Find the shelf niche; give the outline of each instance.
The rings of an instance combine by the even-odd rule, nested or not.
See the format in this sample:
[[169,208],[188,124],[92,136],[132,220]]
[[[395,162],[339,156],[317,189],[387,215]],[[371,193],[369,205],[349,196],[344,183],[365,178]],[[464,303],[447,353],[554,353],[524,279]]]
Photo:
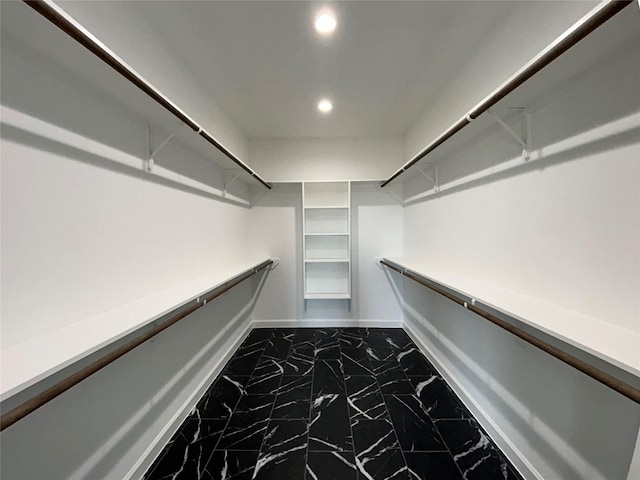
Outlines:
[[305,309],[307,300],[351,299],[350,206],[350,182],[302,182],[303,219],[303,273]]

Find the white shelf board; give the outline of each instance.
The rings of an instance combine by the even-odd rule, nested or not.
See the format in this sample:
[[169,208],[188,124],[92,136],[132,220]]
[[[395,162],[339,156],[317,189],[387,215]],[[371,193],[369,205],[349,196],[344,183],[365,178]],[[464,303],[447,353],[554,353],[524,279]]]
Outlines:
[[304,263],[349,263],[350,260],[347,258],[335,259],[337,258],[306,258]]
[[4,400],[35,384],[45,378],[80,360],[165,315],[178,307],[196,299],[211,290],[223,284],[230,279],[259,265],[269,258],[264,258],[257,261],[248,261],[224,267],[210,273],[123,305],[117,308],[6,349],[1,352],[0,400]]
[[424,262],[403,258],[388,258],[414,273],[466,296],[473,298],[489,307],[575,347],[591,354],[640,378],[640,332],[629,330],[613,324],[581,313],[472,278],[436,268]]
[[305,206],[304,208],[307,210],[329,209],[349,209],[349,206],[344,205],[346,206]]
[[350,299],[351,295],[348,293],[305,293],[304,298],[305,299]]
[[349,236],[349,233],[305,233],[305,236]]

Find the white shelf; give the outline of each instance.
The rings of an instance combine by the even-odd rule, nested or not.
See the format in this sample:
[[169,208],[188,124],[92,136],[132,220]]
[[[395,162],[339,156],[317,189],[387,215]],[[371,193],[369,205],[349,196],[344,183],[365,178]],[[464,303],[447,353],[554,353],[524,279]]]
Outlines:
[[313,259],[309,258],[304,260],[306,264],[307,263],[347,263],[350,261],[348,258],[338,259],[333,259],[315,258]]
[[346,293],[305,293],[304,299],[318,299],[322,300],[339,299],[349,299],[351,298],[350,294]]
[[553,304],[465,276],[440,270],[423,262],[399,258],[388,259],[402,266],[414,273],[461,294],[470,297],[483,304],[500,312],[506,316],[534,328],[600,359],[635,376],[640,378],[640,332],[626,329],[605,321]]
[[177,285],[106,312],[1,351],[0,400],[4,400],[94,353],[104,347],[164,316],[178,307],[188,303],[237,276],[259,265],[269,258],[264,258],[257,261],[249,261],[221,268],[211,273]]
[[323,209],[321,210],[329,209],[333,209],[338,210],[343,209],[347,209],[350,207],[348,206],[306,206],[304,207],[306,210]]
[[347,236],[351,235],[349,233],[341,232],[339,233],[306,233],[303,235],[308,236]]

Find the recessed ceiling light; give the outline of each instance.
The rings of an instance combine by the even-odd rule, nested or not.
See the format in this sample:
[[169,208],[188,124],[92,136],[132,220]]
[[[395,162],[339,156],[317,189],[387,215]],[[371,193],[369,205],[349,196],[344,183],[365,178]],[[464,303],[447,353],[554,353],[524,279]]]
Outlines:
[[332,110],[333,106],[332,102],[330,100],[326,99],[321,99],[319,102],[317,107],[320,112],[324,113],[328,113]]
[[326,35],[331,33],[336,29],[337,23],[335,16],[332,12],[327,11],[323,11],[316,16],[314,25],[317,31],[322,34]]

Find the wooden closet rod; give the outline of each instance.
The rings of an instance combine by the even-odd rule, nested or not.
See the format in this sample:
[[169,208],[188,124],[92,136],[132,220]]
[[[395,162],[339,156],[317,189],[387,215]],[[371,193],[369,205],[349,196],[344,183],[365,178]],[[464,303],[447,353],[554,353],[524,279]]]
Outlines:
[[0,419],[0,431],[4,430],[42,406],[132,350],[205,305],[208,302],[216,298],[255,274],[273,264],[273,260],[267,260],[259,265],[233,278],[212,290],[204,294],[190,306],[167,319],[141,335],[112,351],[85,367],[40,393],[6,413],[3,413]]
[[131,68],[92,35],[65,13],[52,0],[22,0],[29,6],[66,33],[86,48],[167,110],[221,152],[268,189],[272,188],[270,184],[265,181],[249,167],[219,142],[158,90],[141,77]]
[[418,153],[391,176],[380,185],[384,187],[441,145],[506,96],[556,59],[561,55],[633,2],[633,0],[608,0],[600,4],[586,16],[582,20],[580,24],[575,25],[499,87],[474,107],[464,116],[457,121]]
[[429,282],[418,275],[383,259],[381,264],[426,287],[473,312],[530,344],[540,349],[559,360],[573,367],[597,381],[607,386],[635,402],[640,404],[640,390],[576,357],[505,321],[471,303],[464,300]]

